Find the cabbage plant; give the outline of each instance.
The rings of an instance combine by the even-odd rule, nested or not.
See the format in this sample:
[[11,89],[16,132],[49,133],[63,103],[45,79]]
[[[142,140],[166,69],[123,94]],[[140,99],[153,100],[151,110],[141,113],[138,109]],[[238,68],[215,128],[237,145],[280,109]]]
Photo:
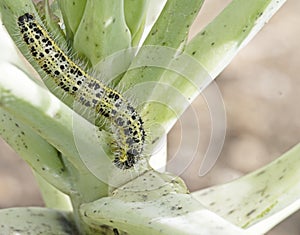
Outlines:
[[[188,234],[263,234],[294,212],[299,208],[299,157],[300,145],[296,146],[273,162],[258,170],[231,182],[190,193],[183,180],[159,167],[166,164],[166,135],[190,104],[219,74],[276,12],[286,0],[234,0],[211,22],[191,40],[187,41],[190,28],[205,0],[175,0],[159,1],[137,0],[81,0],[63,1],[0,0],[1,17],[4,27],[1,33],[1,44],[5,45],[0,60],[0,135],[31,167],[40,187],[46,207],[12,208],[0,210],[0,234]],[[122,95],[135,107],[144,121],[147,137],[143,156],[130,169],[120,169],[113,164],[114,153],[112,143],[114,135],[110,135],[107,121],[91,122],[72,99],[67,102],[54,84],[46,84],[47,77],[31,55],[18,27],[18,19],[26,14],[33,16],[45,32],[49,32],[56,44],[86,72]],[[213,153],[205,158],[199,173],[204,175],[216,161],[222,138],[212,142]],[[156,164],[149,164],[155,155]],[[8,40],[7,32],[13,41]]]

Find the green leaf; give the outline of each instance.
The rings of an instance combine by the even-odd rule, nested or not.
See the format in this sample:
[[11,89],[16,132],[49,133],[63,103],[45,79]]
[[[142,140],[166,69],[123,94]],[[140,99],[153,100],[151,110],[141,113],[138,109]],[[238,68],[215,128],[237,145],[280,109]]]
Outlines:
[[[54,148],[43,139],[35,133],[32,129],[25,125],[0,107],[0,134],[3,139],[32,167],[34,171],[43,176],[46,180],[54,185],[61,190],[67,193],[71,191],[71,186],[68,180],[69,175],[65,167],[63,162],[55,148]],[[0,87],[0,103],[2,100],[3,94],[4,94]]]
[[[64,193],[61,192],[63,191],[67,191],[62,189],[59,190],[49,183],[39,174],[34,173],[34,175],[37,182],[39,186],[39,189],[42,195],[44,203],[47,208],[55,209],[65,211],[71,211],[73,210],[71,202],[69,196],[68,196]],[[69,195],[72,192],[68,192]]]
[[287,0],[254,0],[250,1],[244,0],[233,0],[213,21],[193,38],[187,45],[186,52],[194,57],[208,72],[213,79],[228,65],[241,48],[247,44],[258,32],[265,24],[279,9]]
[[251,234],[263,234],[300,208],[299,197],[300,199],[300,183],[298,179],[300,178],[300,143],[282,156],[266,166],[258,170],[230,183],[213,187],[207,189],[192,193],[192,195],[208,208],[224,218],[240,227],[247,228]]
[[30,13],[36,12],[33,2],[34,1],[28,0],[16,0],[12,1],[8,0],[1,0],[0,3],[0,7],[2,16],[7,19],[11,20],[13,18],[8,16],[9,15],[13,15],[14,18],[18,17],[27,12],[32,12]]
[[153,170],[149,170],[151,171],[146,172],[142,175],[134,179],[113,191],[112,195],[116,198],[126,201],[144,201],[155,200],[159,198],[163,195],[178,193],[188,193],[188,189],[182,179],[169,173],[160,173]]
[[227,234],[244,234],[242,230],[227,222],[211,212],[207,210],[196,200],[187,193],[187,189],[184,183],[180,178],[170,174],[148,171],[142,175],[113,191],[111,197],[104,198],[90,203],[83,204],[80,209],[81,217],[86,224],[96,229],[101,225],[130,234]]
[[129,29],[130,29],[132,40],[133,41],[132,45],[135,46],[139,43],[140,38],[142,35],[144,29],[146,17],[147,9],[149,2],[148,0],[124,0],[124,8],[126,23]]
[[[77,154],[76,147],[72,139],[72,124],[66,125],[71,122],[73,113],[57,99],[46,90],[28,79],[26,75],[12,65],[3,63],[1,65],[1,77],[0,81],[1,93],[1,100],[2,108],[6,110],[11,114],[40,134],[44,138],[56,147],[60,151],[74,157],[69,160],[77,166],[79,166],[78,159],[76,159]],[[28,115],[29,112],[32,115]],[[51,123],[50,125],[46,123]]]
[[102,225],[117,229],[121,232],[133,235],[143,234],[148,235],[156,234],[167,235],[171,234],[178,235],[190,235],[195,234],[212,235],[222,235],[226,234],[235,235],[246,234],[245,231],[231,224],[205,208],[196,200],[187,194],[169,194],[158,197],[156,200],[140,201],[124,201],[114,197],[103,198],[92,203],[84,204],[80,207],[83,220],[92,227],[96,228]]
[[[186,46],[182,54],[170,48],[150,47],[141,48],[136,60],[131,65],[128,72],[121,81],[122,87],[131,87],[127,92],[129,97],[134,96],[137,103],[143,106],[142,114],[155,123],[167,133],[190,104],[215,78],[230,62],[242,47],[246,45],[249,41],[265,24],[276,12],[286,0],[268,0],[264,1],[258,0],[251,1],[243,0],[234,0],[205,28],[190,41]],[[153,40],[157,37],[159,42],[163,42],[163,36],[159,37],[154,33],[155,26],[152,30]],[[150,133],[156,133],[159,131],[154,128]],[[148,40],[152,39],[149,35]]]
[[79,234],[72,219],[71,218],[71,214],[67,212],[63,212],[50,209],[42,208],[12,208],[10,209],[4,209],[0,210],[0,230],[1,234],[31,234],[36,235],[40,234],[55,235],[62,235]]
[[95,66],[99,61],[112,54],[118,51],[129,48],[131,44],[131,36],[126,24],[123,8],[124,9],[123,0],[103,0],[101,1],[87,1],[85,7],[81,20],[73,39],[73,49],[88,58],[92,65]]
[[[145,41],[143,45],[163,46],[177,49],[182,50],[185,44],[188,35],[189,29],[203,3],[203,0],[190,0],[186,1],[178,0],[169,0],[164,7],[159,17],[152,28]],[[133,66],[134,70],[129,70],[123,77],[119,86],[125,91],[131,87],[136,84],[141,83],[148,81],[158,81],[164,69],[153,68],[145,66],[141,68],[136,69],[134,65]],[[139,52],[132,64],[138,63],[141,58],[144,62],[145,55],[146,54]]]
[[73,1],[58,0],[59,4],[62,14],[64,20],[64,24],[66,32],[67,39],[71,41],[72,43],[73,39],[73,38],[76,33],[83,16],[87,0],[71,0]]

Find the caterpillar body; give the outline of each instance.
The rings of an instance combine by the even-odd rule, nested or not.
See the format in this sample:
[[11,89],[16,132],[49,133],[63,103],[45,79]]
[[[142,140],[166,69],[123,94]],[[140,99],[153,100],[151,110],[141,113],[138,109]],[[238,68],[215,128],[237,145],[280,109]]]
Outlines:
[[[47,31],[38,23],[32,14],[26,13],[19,17],[17,21],[22,38],[27,45],[30,53],[37,64],[47,75],[44,79],[50,79],[65,93],[74,98],[74,101],[78,102],[89,110],[91,110],[109,122],[112,131],[115,138],[114,160],[113,161],[116,166],[122,169],[129,169],[137,162],[143,153],[146,134],[143,125],[143,121],[141,117],[127,99],[123,98],[121,94],[107,86],[87,73],[78,65],[69,58],[63,50],[59,48]],[[84,116],[81,110],[75,110],[75,111]]]

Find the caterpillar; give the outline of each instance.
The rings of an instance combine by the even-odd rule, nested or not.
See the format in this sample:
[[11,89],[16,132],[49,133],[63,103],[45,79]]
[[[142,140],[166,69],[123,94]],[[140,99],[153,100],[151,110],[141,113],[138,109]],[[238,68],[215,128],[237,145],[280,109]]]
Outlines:
[[[28,12],[17,18],[17,23],[23,40],[28,47],[30,53],[40,69],[47,75],[43,79],[51,79],[63,93],[71,96],[75,101],[80,103],[83,107],[94,112],[108,122],[115,141],[114,156],[114,164],[121,169],[130,169],[139,159],[143,153],[146,135],[144,127],[144,123],[141,117],[131,103],[115,90],[107,86],[102,82],[96,79],[83,70],[80,66],[70,59],[64,51],[60,48],[42,25],[38,23],[34,16]],[[80,110],[74,110],[84,117],[84,111]]]

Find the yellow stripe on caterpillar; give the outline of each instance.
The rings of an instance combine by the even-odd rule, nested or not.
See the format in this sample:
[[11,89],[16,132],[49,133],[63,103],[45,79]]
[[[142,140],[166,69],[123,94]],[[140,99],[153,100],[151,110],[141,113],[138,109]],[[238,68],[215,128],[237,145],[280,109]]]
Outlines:
[[[114,155],[114,164],[121,169],[126,169],[130,168],[136,163],[143,153],[146,134],[143,125],[143,121],[141,117],[136,111],[134,107],[118,92],[108,87],[98,80],[92,77],[66,55],[66,54],[55,42],[44,28],[37,22],[32,14],[26,13],[19,17],[17,22],[24,41],[27,45],[30,53],[39,67],[47,75],[42,79],[51,79],[64,93],[70,96],[84,107],[109,121],[115,140]],[[75,111],[86,118],[86,112],[79,108]]]

